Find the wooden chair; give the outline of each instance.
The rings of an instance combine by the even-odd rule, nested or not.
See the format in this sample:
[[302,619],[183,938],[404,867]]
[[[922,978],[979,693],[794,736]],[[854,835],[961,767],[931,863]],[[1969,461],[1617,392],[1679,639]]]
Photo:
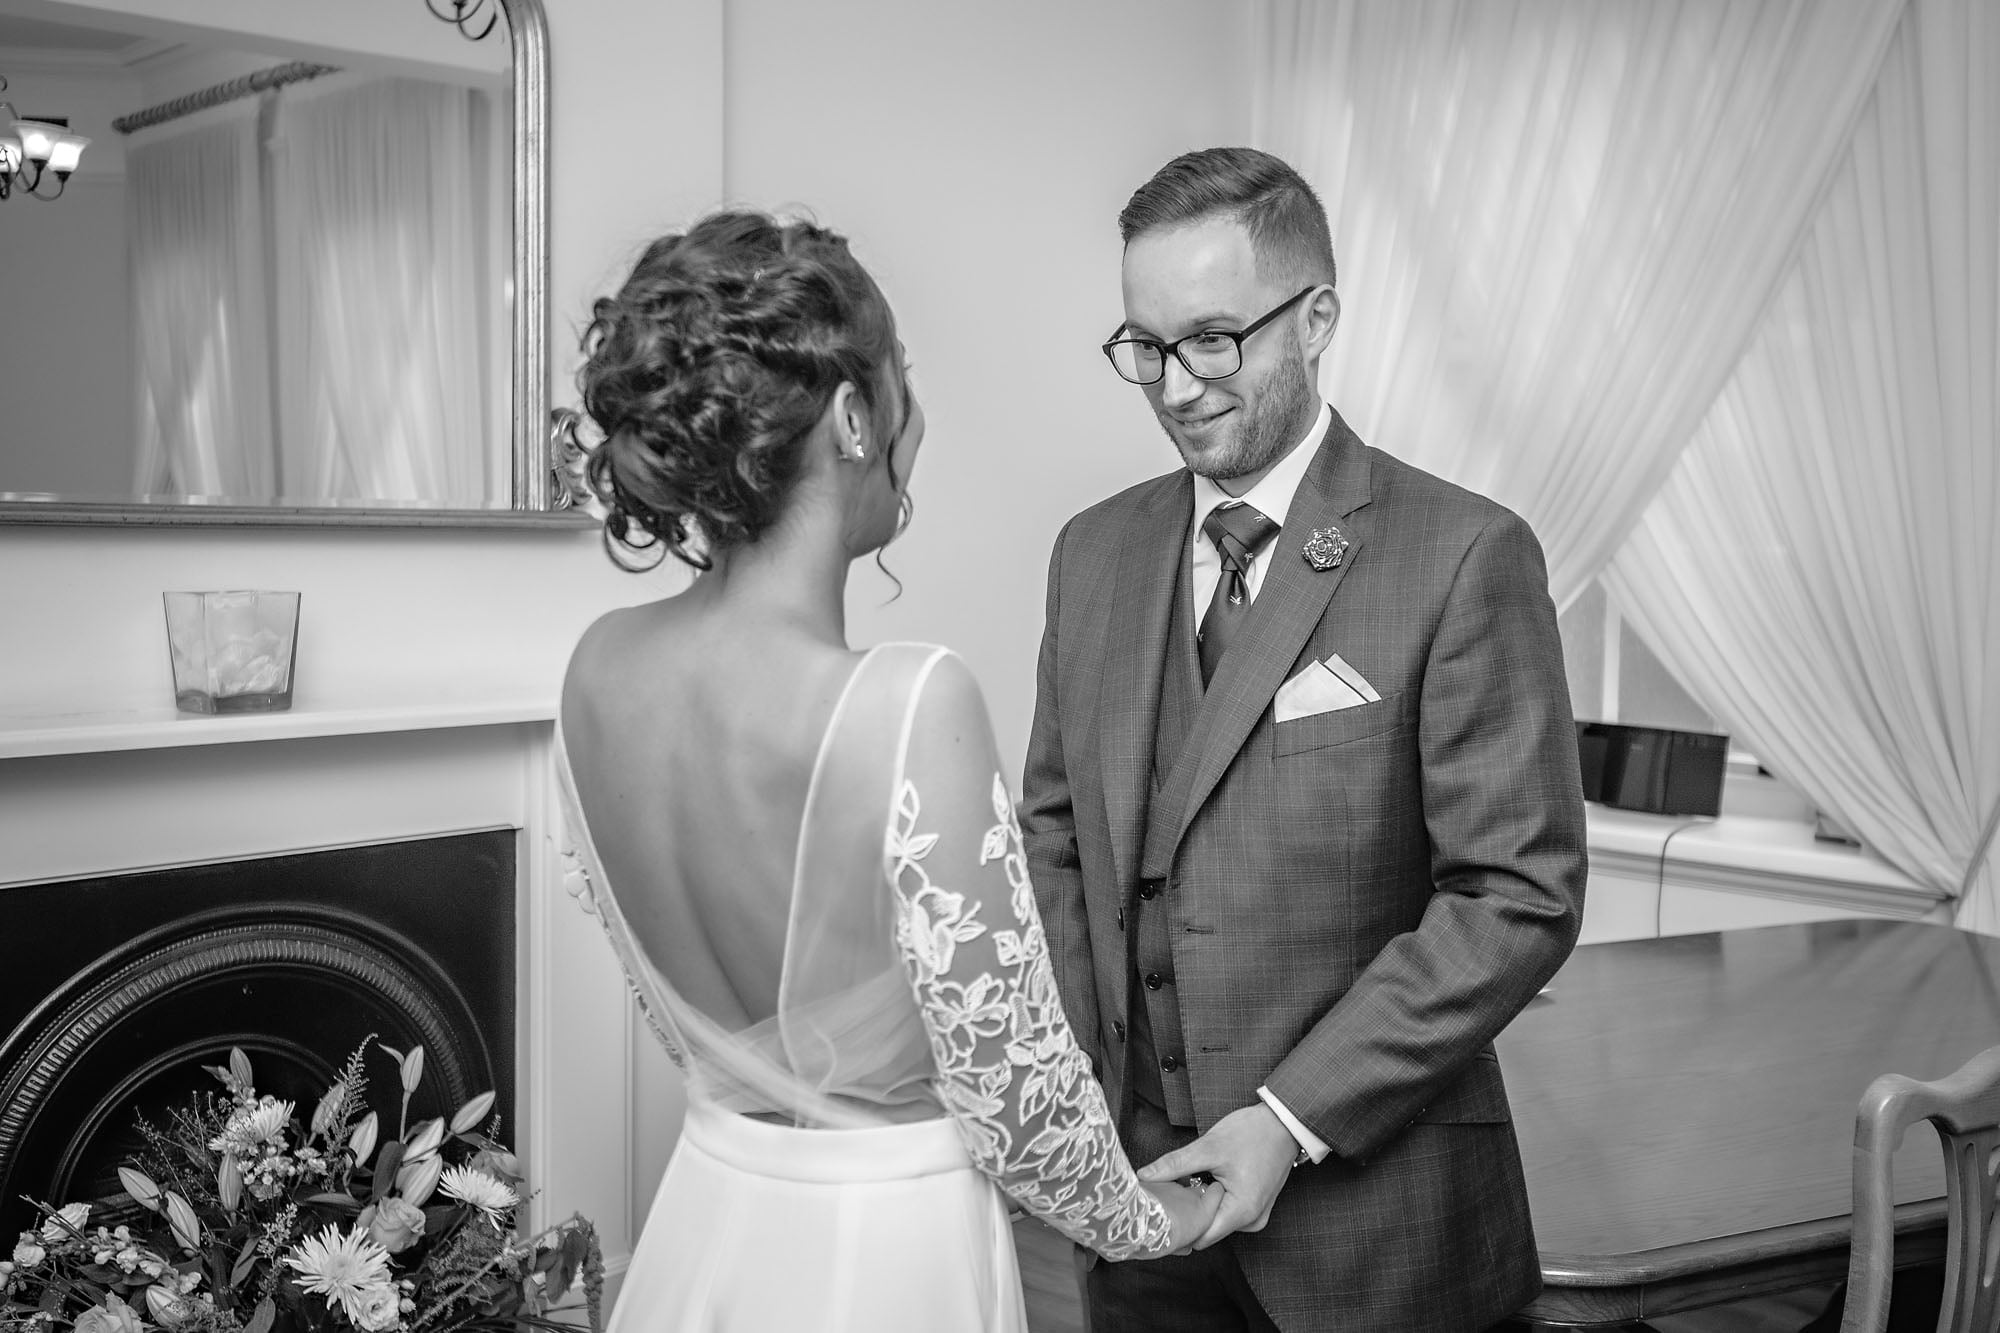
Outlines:
[[1864,1094],[1857,1117],[1854,1156],[1854,1225],[1842,1333],[1880,1333],[1888,1318],[1894,1268],[1892,1158],[1911,1124],[1930,1119],[1943,1143],[1947,1183],[1947,1253],[1939,1333],[1992,1333],[2000,1328],[2000,1045],[1979,1053],[1950,1076],[1927,1084],[1894,1074],[1877,1077]]

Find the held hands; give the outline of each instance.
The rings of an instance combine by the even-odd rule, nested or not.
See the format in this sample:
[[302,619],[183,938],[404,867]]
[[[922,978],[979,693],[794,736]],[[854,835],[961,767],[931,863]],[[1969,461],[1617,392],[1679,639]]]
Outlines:
[[1168,1212],[1171,1225],[1171,1248],[1164,1253],[1178,1255],[1189,1253],[1211,1225],[1225,1192],[1218,1186],[1183,1184],[1175,1181],[1142,1183],[1141,1187],[1161,1202]]
[[1159,1158],[1138,1172],[1142,1182],[1170,1181],[1203,1172],[1211,1173],[1221,1190],[1211,1186],[1207,1194],[1223,1196],[1205,1230],[1193,1244],[1194,1249],[1204,1249],[1236,1231],[1258,1231],[1266,1225],[1275,1199],[1288,1177],[1299,1144],[1267,1105],[1260,1100],[1223,1118],[1195,1142]]

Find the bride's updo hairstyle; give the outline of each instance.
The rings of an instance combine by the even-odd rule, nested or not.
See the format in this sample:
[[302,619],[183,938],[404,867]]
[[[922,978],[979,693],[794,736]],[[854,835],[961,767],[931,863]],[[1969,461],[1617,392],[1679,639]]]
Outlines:
[[587,360],[579,374],[584,408],[603,436],[585,464],[585,480],[606,509],[605,540],[629,553],[660,546],[696,569],[710,569],[712,554],[759,540],[782,514],[803,468],[804,443],[843,381],[853,383],[879,429],[886,370],[895,352],[894,324],[886,299],[840,235],[814,224],[726,210],[652,242],[616,295],[597,299],[583,345]]

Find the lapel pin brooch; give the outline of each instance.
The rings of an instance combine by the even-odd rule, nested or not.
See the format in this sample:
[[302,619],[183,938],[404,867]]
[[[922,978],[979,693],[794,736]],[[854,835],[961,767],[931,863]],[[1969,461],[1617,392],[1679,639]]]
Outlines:
[[1336,526],[1322,529],[1314,529],[1303,548],[1303,556],[1315,570],[1322,571],[1340,567],[1351,544]]

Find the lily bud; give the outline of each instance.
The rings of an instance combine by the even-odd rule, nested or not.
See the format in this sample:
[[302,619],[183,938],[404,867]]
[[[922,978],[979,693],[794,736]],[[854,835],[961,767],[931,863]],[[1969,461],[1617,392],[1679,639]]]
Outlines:
[[186,1305],[179,1296],[158,1285],[147,1287],[145,1294],[147,1308],[155,1321],[166,1328],[175,1328],[186,1319],[189,1313]]
[[162,1197],[161,1187],[148,1176],[132,1167],[120,1166],[117,1171],[122,1186],[135,1202],[149,1210],[158,1211]]
[[406,1093],[414,1091],[420,1083],[424,1067],[424,1053],[422,1045],[417,1045],[401,1058],[401,1086]]
[[355,1128],[349,1140],[349,1148],[358,1164],[366,1164],[371,1160],[378,1136],[378,1115],[371,1110]]
[[233,1153],[223,1152],[218,1170],[218,1196],[225,1211],[231,1214],[235,1212],[241,1198],[243,1183],[240,1167]]
[[174,1236],[184,1249],[193,1252],[199,1249],[202,1233],[198,1218],[187,1201],[177,1193],[170,1191],[164,1193],[166,1212]]
[[240,1090],[248,1094],[253,1088],[253,1071],[248,1056],[238,1047],[232,1047],[229,1056],[229,1067],[232,1075],[240,1086]]
[[311,1121],[311,1132],[314,1137],[323,1138],[329,1135],[334,1128],[334,1121],[346,1099],[348,1089],[344,1081],[337,1080],[324,1095],[316,1108]]
[[397,1190],[401,1197],[412,1205],[420,1207],[428,1200],[442,1175],[443,1165],[441,1156],[433,1155],[415,1163],[407,1163],[399,1169],[397,1177]]
[[454,1134],[465,1134],[486,1119],[495,1102],[495,1091],[489,1090],[477,1095],[462,1106],[450,1121],[450,1132]]
[[406,1163],[414,1162],[438,1153],[444,1134],[444,1125],[442,1120],[434,1118],[421,1123],[415,1132],[406,1141],[404,1159]]

